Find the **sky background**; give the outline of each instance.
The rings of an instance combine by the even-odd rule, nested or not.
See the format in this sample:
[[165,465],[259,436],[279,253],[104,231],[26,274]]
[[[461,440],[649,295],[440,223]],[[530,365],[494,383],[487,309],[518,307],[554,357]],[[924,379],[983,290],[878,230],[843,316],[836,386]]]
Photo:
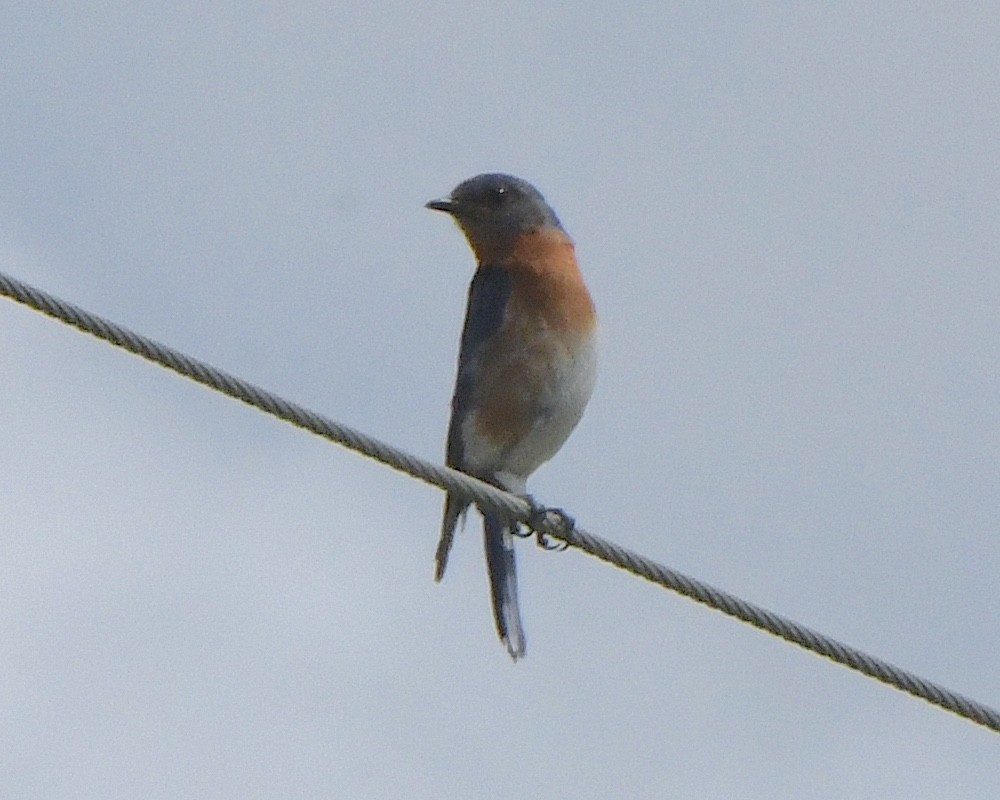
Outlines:
[[[0,10],[0,269],[427,459],[441,460],[471,257],[455,226],[421,206],[477,172],[507,170],[538,185],[570,231],[601,316],[601,377],[585,418],[562,452],[529,482],[539,500],[569,509],[581,526],[989,704],[1000,706],[1000,409],[1000,55],[1000,18],[988,3],[783,4],[347,3],[10,3]],[[0,792],[10,798],[377,798],[400,797],[985,798],[1000,782],[1000,736],[581,555],[518,546],[528,658],[513,666],[492,631],[477,518],[459,539],[444,583],[431,581],[442,494],[5,300],[0,308]]]

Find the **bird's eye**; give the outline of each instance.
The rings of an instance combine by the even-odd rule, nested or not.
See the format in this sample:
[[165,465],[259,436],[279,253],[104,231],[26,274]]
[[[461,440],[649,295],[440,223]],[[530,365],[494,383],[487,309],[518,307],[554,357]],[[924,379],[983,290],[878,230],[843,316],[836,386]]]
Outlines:
[[490,198],[494,207],[498,207],[504,201],[508,191],[506,187],[501,186],[496,188]]

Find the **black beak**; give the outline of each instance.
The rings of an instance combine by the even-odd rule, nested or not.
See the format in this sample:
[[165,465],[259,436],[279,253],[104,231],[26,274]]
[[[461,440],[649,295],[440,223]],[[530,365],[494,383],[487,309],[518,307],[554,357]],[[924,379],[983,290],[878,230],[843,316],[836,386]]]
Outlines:
[[424,204],[426,208],[443,212],[450,214],[454,214],[455,208],[454,204],[450,200],[444,199],[440,199],[438,200],[432,200]]

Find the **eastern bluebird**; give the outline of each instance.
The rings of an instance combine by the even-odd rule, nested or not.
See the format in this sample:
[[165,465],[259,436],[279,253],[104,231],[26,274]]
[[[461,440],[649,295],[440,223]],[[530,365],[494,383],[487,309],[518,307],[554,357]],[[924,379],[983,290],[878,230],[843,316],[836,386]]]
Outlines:
[[[577,424],[590,397],[596,374],[596,314],[576,261],[573,242],[539,191],[519,178],[502,174],[481,174],[458,185],[447,199],[430,201],[426,207],[450,214],[464,233],[478,262],[469,290],[447,441],[446,464],[507,491],[523,496],[528,476],[557,452]],[[512,521],[484,510],[484,543],[495,623],[499,637],[515,661],[525,653],[525,637],[519,613]],[[448,493],[436,558],[435,580],[443,578],[458,519],[466,513],[469,501]]]

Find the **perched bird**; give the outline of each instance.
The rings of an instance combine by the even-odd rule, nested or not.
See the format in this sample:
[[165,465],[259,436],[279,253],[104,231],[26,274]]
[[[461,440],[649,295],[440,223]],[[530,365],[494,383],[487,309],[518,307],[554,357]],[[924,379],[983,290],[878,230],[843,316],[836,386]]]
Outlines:
[[[460,183],[446,199],[429,201],[425,207],[450,214],[466,236],[478,263],[469,291],[446,449],[446,464],[509,492],[525,495],[527,477],[558,451],[580,419],[592,392],[596,371],[596,314],[576,260],[573,242],[539,191],[524,180],[506,174],[482,174]],[[497,633],[514,661],[525,654],[525,637],[518,607],[516,570],[512,536],[516,523],[484,509],[484,545]],[[450,493],[445,503],[440,540],[436,552],[436,581],[444,574],[457,523],[470,503]]]

